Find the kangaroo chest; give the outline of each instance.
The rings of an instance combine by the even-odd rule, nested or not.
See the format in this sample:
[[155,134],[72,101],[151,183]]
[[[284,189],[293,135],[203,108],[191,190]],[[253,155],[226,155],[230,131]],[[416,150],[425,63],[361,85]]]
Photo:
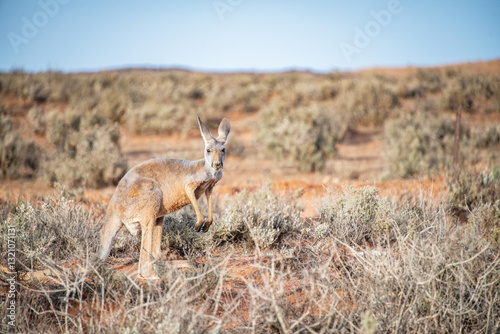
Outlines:
[[[182,191],[171,193],[163,193],[163,205],[158,216],[162,216],[174,212],[191,203],[191,202],[186,192],[186,189],[182,189]],[[191,189],[194,189],[195,198],[198,200],[207,190],[210,191],[214,187],[218,180],[214,179],[213,180],[192,182],[185,186],[187,188],[191,187]],[[177,193],[177,196],[173,195]]]

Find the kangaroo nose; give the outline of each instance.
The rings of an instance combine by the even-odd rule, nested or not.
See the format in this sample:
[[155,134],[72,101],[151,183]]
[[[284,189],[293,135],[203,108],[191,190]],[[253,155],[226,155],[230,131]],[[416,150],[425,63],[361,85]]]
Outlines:
[[217,162],[214,164],[215,168],[219,169],[223,167],[223,166],[222,162]]

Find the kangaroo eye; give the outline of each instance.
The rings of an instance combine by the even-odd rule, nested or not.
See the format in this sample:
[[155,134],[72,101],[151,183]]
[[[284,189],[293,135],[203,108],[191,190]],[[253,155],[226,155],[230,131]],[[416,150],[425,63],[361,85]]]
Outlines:
[[207,149],[206,151],[207,153],[211,153],[211,149]]

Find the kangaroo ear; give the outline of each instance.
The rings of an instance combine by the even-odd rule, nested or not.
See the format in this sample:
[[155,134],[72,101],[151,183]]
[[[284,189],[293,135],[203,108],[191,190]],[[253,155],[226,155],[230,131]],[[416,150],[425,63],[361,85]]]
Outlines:
[[223,118],[219,126],[218,131],[218,136],[217,141],[221,142],[225,144],[226,144],[230,130],[230,122],[227,118]]
[[201,121],[199,117],[198,118],[198,122],[201,133],[205,143],[208,143],[213,137],[210,132],[206,125]]

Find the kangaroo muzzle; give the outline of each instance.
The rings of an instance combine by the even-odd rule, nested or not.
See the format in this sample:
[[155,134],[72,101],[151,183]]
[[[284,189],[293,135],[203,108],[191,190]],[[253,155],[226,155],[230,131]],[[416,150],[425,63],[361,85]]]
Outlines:
[[213,167],[214,169],[219,170],[223,168],[223,163],[221,162],[214,162]]

